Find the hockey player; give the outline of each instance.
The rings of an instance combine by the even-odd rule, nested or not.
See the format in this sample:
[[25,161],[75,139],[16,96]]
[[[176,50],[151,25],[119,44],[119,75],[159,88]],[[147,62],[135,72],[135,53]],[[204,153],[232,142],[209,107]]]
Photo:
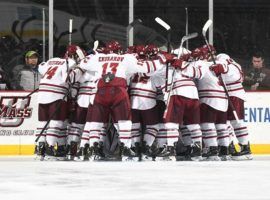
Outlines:
[[[223,72],[227,72],[229,70],[225,64],[218,63],[214,66],[212,62],[208,62],[211,58],[206,46],[199,49],[195,49],[193,53],[199,60],[194,63],[195,66],[202,71],[202,78],[198,80],[197,84],[198,88],[201,105],[200,106],[200,118],[201,116],[200,124],[203,136],[203,141],[207,151],[206,155],[205,153],[206,160],[213,160],[220,161],[219,155],[224,160],[228,160],[228,155],[229,135],[226,123],[226,114],[228,107],[228,100],[224,88],[221,83],[214,70],[217,66],[223,69]],[[219,145],[221,148],[220,153],[218,147]]]
[[[108,114],[111,113],[114,122],[117,122],[117,129],[119,133],[120,145],[120,151],[119,156],[131,156],[135,154],[130,150],[131,144],[131,117],[129,100],[126,88],[127,88],[127,80],[134,74],[139,72],[144,73],[149,73],[161,67],[162,67],[158,60],[154,61],[138,61],[134,55],[130,54],[121,55],[122,47],[118,42],[112,41],[107,44],[106,47],[108,54],[98,54],[91,57],[87,57],[84,61],[80,63],[80,67],[85,70],[98,72],[101,76],[97,86],[98,90],[94,102],[92,112],[95,113],[91,120],[93,122],[103,123],[104,117],[108,119]],[[94,128],[100,130],[100,125]]]
[[[159,127],[158,122],[158,112],[156,104],[157,89],[152,80],[152,77],[148,74],[142,73],[138,73],[133,76],[130,85],[129,90],[130,94],[132,119],[132,148],[134,149],[138,156],[141,156],[141,152],[143,155],[143,159],[147,158],[152,156],[151,147],[153,143],[158,132]],[[136,48],[136,52],[138,56],[138,59],[146,60],[152,59],[156,56],[158,52],[158,48],[154,45],[148,45],[146,46],[142,45],[137,45]]]
[[[48,146],[47,150],[48,154],[58,157],[64,158],[65,154],[66,136],[66,124],[65,122],[67,118],[67,93],[69,92],[70,82],[70,70],[78,64],[80,60],[84,58],[83,52],[79,47],[74,45],[70,45],[67,49],[65,59],[61,58],[53,58],[39,65],[39,71],[43,76],[40,82],[38,96],[38,105],[39,103],[38,115],[39,123],[36,136],[39,137],[38,144],[38,150],[37,154],[43,159],[45,155],[45,146]],[[49,119],[50,121],[44,132],[40,136],[39,134]],[[57,146],[57,151],[55,151],[55,146]]]
[[169,85],[171,91],[169,91],[170,98],[166,99],[170,101],[167,104],[167,110],[164,115],[165,122],[165,126],[174,137],[168,138],[168,147],[173,148],[178,140],[179,134],[179,125],[185,125],[191,135],[192,145],[191,143],[189,148],[191,160],[201,160],[201,139],[202,135],[201,130],[199,125],[200,119],[200,106],[197,89],[193,79],[200,79],[202,75],[201,69],[197,68],[185,61],[186,59],[184,55],[171,64],[176,68],[175,73],[172,73],[173,76],[170,84]]
[[69,148],[68,149],[68,156],[69,160],[70,158],[72,161],[77,154],[78,144],[80,141],[80,150],[78,153],[79,158],[83,160],[88,160],[89,154],[89,136],[87,132],[82,133],[86,122],[86,118],[88,109],[89,106],[93,105],[93,101],[95,96],[96,90],[96,86],[97,80],[94,73],[92,74],[88,73],[84,73],[82,77],[78,80],[80,82],[78,90],[78,92],[76,100],[76,107],[75,114],[72,121],[68,134],[67,143]]
[[[245,93],[242,85],[243,79],[243,74],[241,66],[226,54],[218,54],[216,58],[217,61],[223,63],[228,66],[228,71],[226,72],[217,65],[211,69],[219,76],[221,76],[227,88],[230,100],[234,106],[239,119],[239,121],[236,120],[231,107],[229,106],[227,114],[227,118],[232,126],[237,139],[241,148],[240,154],[237,153],[232,155],[232,158],[236,160],[248,160],[252,159],[249,141],[248,136],[248,131],[246,126],[243,121],[244,117],[244,101],[246,100]],[[233,149],[233,142],[231,141],[231,145]]]

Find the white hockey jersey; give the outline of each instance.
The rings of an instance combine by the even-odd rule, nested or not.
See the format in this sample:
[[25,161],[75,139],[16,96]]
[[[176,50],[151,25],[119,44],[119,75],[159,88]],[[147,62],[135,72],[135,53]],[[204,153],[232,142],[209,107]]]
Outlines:
[[228,107],[228,100],[223,87],[219,79],[209,68],[213,63],[199,60],[199,61],[194,62],[193,65],[197,67],[195,68],[200,68],[201,72],[201,77],[197,82],[197,87],[198,89],[200,102],[208,105],[215,109],[223,112],[227,111]]
[[88,55],[80,64],[81,68],[88,71],[96,71],[101,77],[108,74],[112,74],[115,78],[111,81],[107,83],[101,78],[98,84],[98,87],[115,86],[122,86],[126,87],[127,83],[126,82],[130,77],[132,75],[139,72],[144,73],[148,73],[157,70],[163,66],[159,60],[149,61],[145,61],[137,60],[135,55],[131,54],[117,55],[119,54],[98,54],[90,57]]
[[[201,71],[198,67],[198,69],[192,65],[189,65],[186,63],[183,64],[186,65],[185,69],[181,70],[176,70],[172,68],[169,68],[168,79],[168,91],[169,93],[172,88],[171,95],[171,96],[176,95],[186,97],[192,99],[198,99],[198,93],[197,88],[193,80],[194,79],[201,78]],[[164,79],[163,86],[161,87],[165,95],[164,100],[166,101],[168,97],[168,93],[165,92],[165,76],[162,78]],[[164,72],[160,74],[165,74],[165,72]],[[173,86],[172,84],[173,81]]]
[[142,73],[139,73],[135,74],[131,81],[129,89],[130,93],[131,108],[134,109],[143,110],[147,110],[152,108],[156,105],[157,91],[156,87],[155,86],[152,81],[151,77],[146,74]]
[[223,63],[227,65],[228,69],[227,73],[223,74],[221,74],[222,78],[226,85],[227,91],[228,89],[229,96],[232,96],[237,97],[245,101],[246,99],[245,91],[242,85],[243,79],[243,72],[241,66],[232,59],[226,54],[218,54],[216,60],[219,62]]
[[71,59],[68,59],[68,63],[67,64],[66,59],[58,58],[53,58],[45,62],[41,63],[39,66],[39,71],[42,76],[41,80],[40,80],[38,96],[38,103],[45,104],[47,104],[63,98],[68,91],[68,85],[67,81],[66,81],[69,70],[76,65],[75,61]]
[[79,80],[80,83],[79,90],[77,98],[77,102],[80,107],[88,108],[89,104],[93,104],[96,92],[97,92],[97,85],[98,79],[95,73],[90,74],[89,72],[85,72]]

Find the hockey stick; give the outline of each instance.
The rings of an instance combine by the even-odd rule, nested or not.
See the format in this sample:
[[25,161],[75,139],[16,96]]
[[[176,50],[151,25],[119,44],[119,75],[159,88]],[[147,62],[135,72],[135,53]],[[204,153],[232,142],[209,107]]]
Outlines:
[[143,23],[142,22],[142,20],[138,18],[139,19],[136,19],[130,23],[129,22],[128,28],[134,27],[135,25]]
[[56,115],[59,110],[61,106],[61,102],[68,96],[69,92],[69,89],[61,100],[57,102],[56,108],[54,112],[50,115],[49,119],[46,123],[44,127],[43,127],[41,131],[35,140],[35,142],[38,142],[39,138],[40,138],[48,126],[53,117]]
[[[165,29],[166,29],[167,33],[167,53],[170,53],[171,39],[171,27],[164,21],[162,19],[158,17],[157,18],[156,16],[155,21],[159,24]],[[165,90],[167,93],[168,89],[168,75],[169,69],[169,65],[167,62],[166,67],[166,71],[165,86]]]
[[11,107],[11,108],[16,106],[19,102],[21,102],[25,99],[26,99],[39,90],[39,88],[36,89],[30,93],[26,96],[23,96],[22,99],[20,99],[15,103],[10,106],[9,105],[5,105],[3,108],[9,107],[7,108]]
[[[213,63],[216,64],[216,62],[214,56],[212,52],[208,41],[206,35],[206,33],[209,28],[212,24],[213,23],[211,19],[209,19],[205,24],[203,27],[202,32],[202,34],[203,36],[208,49],[208,51],[211,57]],[[218,77],[220,81],[222,86],[224,89],[226,95],[228,99],[229,106],[231,107],[233,114],[237,122],[239,122],[239,118],[237,114],[236,110],[230,98],[230,97],[226,84],[223,79],[221,75]]]
[[[186,35],[188,35],[188,31],[189,21],[189,17],[188,19],[189,16],[188,11],[188,7],[185,7],[185,11],[186,21],[185,27]],[[187,40],[186,45],[186,49],[189,49],[189,43]]]
[[[31,95],[35,93],[40,89],[38,88],[32,91],[32,92],[27,95],[23,97],[21,97],[23,98],[19,100],[22,101],[27,98],[31,96]],[[12,107],[16,106],[19,102],[18,100],[16,103],[12,105]]]
[[72,41],[72,36],[73,30],[72,26],[73,28],[73,19],[69,19],[69,45],[71,45]]
[[96,51],[96,49],[97,49],[99,45],[99,41],[97,40],[94,41],[93,50]]
[[[189,40],[190,39],[196,38],[198,35],[199,34],[195,32],[190,34],[189,34],[182,37],[180,47],[179,45],[179,49],[177,57],[179,59],[182,54],[183,50],[183,46],[184,42]],[[167,100],[165,100],[165,102],[167,106],[164,112],[163,116],[164,120],[167,116],[168,109],[171,96],[171,93],[173,89],[174,83],[174,75],[176,70],[175,69],[174,67],[172,75],[172,80],[169,91]]]

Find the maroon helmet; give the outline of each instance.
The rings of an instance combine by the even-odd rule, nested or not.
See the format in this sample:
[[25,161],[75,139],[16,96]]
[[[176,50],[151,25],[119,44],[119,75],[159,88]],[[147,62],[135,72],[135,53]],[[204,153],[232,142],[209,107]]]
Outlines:
[[152,44],[150,44],[146,46],[145,49],[147,50],[145,50],[147,55],[150,57],[153,57],[157,55],[159,51],[159,49],[156,45]]
[[95,50],[99,53],[107,54],[107,49],[104,47],[100,47]]
[[78,63],[83,59],[84,59],[86,55],[85,51],[78,46],[73,44],[71,45],[69,45],[66,50],[65,56],[63,57],[68,58],[74,59],[73,60],[77,63]]
[[[202,53],[203,59],[207,59],[208,60],[211,56],[212,55],[210,54],[215,55],[216,54],[216,50],[215,50],[214,46],[209,44],[209,47],[209,48],[208,47],[207,45],[204,45],[204,46],[200,48]],[[211,52],[211,54],[209,53],[209,49],[210,48]]]
[[146,56],[146,50],[144,45],[137,45],[136,48],[136,52],[140,58],[145,58]]
[[106,51],[109,53],[114,53],[121,54],[123,49],[120,43],[119,42],[114,40],[115,41],[111,41],[106,44]]
[[127,54],[131,54],[136,53],[136,46],[129,46],[126,51]]
[[191,53],[191,56],[193,60],[196,60],[203,59],[203,55],[201,49],[199,48],[194,49]]

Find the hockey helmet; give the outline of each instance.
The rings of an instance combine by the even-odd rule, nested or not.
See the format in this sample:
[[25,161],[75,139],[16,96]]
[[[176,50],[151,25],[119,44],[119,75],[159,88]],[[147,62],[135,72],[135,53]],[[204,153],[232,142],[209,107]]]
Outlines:
[[156,56],[158,54],[159,50],[159,49],[156,45],[152,44],[150,44],[145,47],[145,51],[147,55],[147,56],[152,57]]
[[100,47],[95,50],[99,53],[101,53],[106,54],[107,52],[106,48],[104,47]]
[[[211,56],[211,54],[214,55],[216,54],[216,51],[213,45],[209,44],[209,48],[207,45],[205,45],[200,48],[202,53],[203,59],[207,59],[208,60]],[[211,53],[210,55],[209,50],[210,48]]]
[[136,53],[136,46],[129,46],[126,51],[127,54],[131,54]]
[[73,59],[76,63],[78,63],[83,59],[84,59],[86,55],[85,51],[78,46],[73,44],[68,46],[65,54],[65,58],[69,58]]
[[107,53],[111,53],[122,54],[122,49],[123,51],[122,45],[117,41],[114,40],[109,42],[106,44],[106,49]]
[[146,49],[144,45],[137,45],[136,48],[136,52],[140,58],[145,58],[146,56]]
[[202,59],[203,55],[201,49],[199,48],[194,49],[191,53],[191,56],[193,60],[197,60]]

